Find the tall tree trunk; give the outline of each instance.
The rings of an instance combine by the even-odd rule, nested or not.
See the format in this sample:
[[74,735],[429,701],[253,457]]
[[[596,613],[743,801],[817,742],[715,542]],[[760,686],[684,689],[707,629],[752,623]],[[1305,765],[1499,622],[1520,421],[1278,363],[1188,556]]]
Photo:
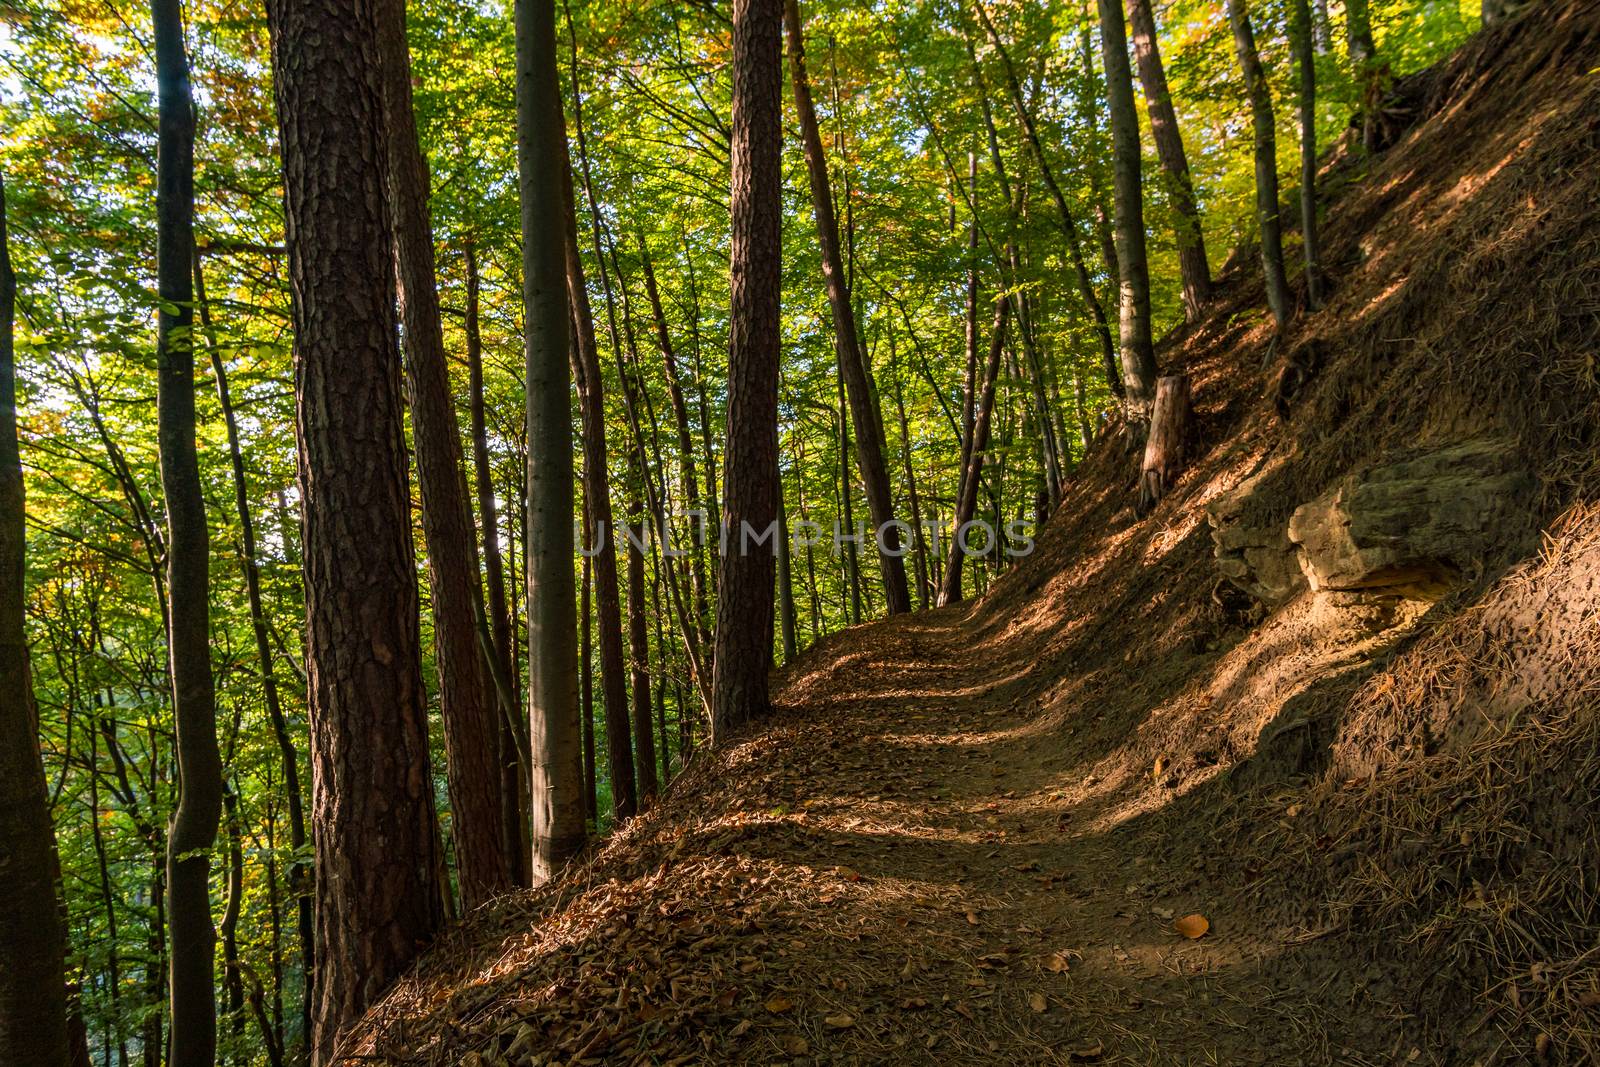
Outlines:
[[774,604],[774,560],[770,545],[756,545],[744,532],[775,536],[778,506],[777,401],[780,339],[782,177],[781,172],[781,60],[782,0],[734,0],[732,41],[733,89],[732,109],[730,315],[727,427],[723,484],[723,529],[727,542],[721,554],[713,690],[712,741],[721,744],[737,727],[768,714]]
[[443,339],[428,200],[428,172],[416,135],[404,0],[377,0],[380,60],[383,70],[389,212],[395,242],[394,258],[428,567],[455,856],[463,908],[469,910],[513,885],[510,859],[504,852],[497,754],[500,714],[476,627],[475,605],[481,594],[476,542],[463,466],[461,436]]
[[[1099,341],[1108,384],[1115,395],[1122,396],[1124,389],[1123,376],[1117,372],[1117,360],[1106,314],[1094,286],[1083,254],[1076,221],[1045,154],[1030,110],[1027,106],[1011,58],[983,4],[978,2],[977,12],[1001,60],[1012,102],[1058,212],[1080,298],[1090,313],[1095,334]],[[984,111],[992,149],[1003,185],[1005,177],[999,167],[999,151],[993,124],[985,98]],[[1114,250],[1107,257],[1107,269],[1114,274],[1119,271]],[[1009,203],[1011,195],[1007,188],[1006,197]]]
[[194,112],[179,0],[152,0],[159,113],[157,201],[157,272],[161,306],[158,322],[158,435],[162,484],[168,520],[167,555],[170,625],[169,655],[177,761],[178,797],[167,843],[171,1028],[171,1063],[176,1067],[210,1067],[216,1057],[216,1022],[213,992],[215,935],[209,889],[210,849],[215,840],[222,807],[222,772],[216,734],[214,687],[210,662],[209,575],[209,529],[199,476],[196,443],[193,326],[193,178]]
[[432,787],[404,435],[391,234],[385,205],[382,78],[375,12],[332,0],[272,0],[269,11],[283,165],[294,326],[312,760],[318,978],[312,1037],[313,1063],[328,1063],[340,1035],[402,971],[442,923],[441,868]]
[[1268,304],[1278,328],[1282,330],[1290,316],[1290,300],[1285,271],[1276,162],[1275,121],[1269,87],[1256,48],[1245,0],[1227,0],[1227,10],[1252,114],[1255,148],[1256,215]]
[[619,539],[619,547],[627,553],[628,595],[628,627],[632,732],[641,806],[648,807],[657,799],[659,792],[651,719],[651,688],[644,546],[648,544],[650,536],[640,488],[646,477],[642,448],[635,447],[633,459],[633,475],[626,494],[628,533]]
[[[644,277],[659,349],[662,354],[667,388],[676,426],[680,471],[684,483],[688,511],[695,512],[702,508],[690,422],[675,350],[672,343],[647,246],[641,236],[639,243]],[[708,653],[712,645],[708,612],[710,604],[706,581],[704,538],[696,537],[691,558],[691,571],[695,600],[695,621],[702,658]],[[697,526],[701,533],[710,528],[716,517],[708,514],[705,522],[693,524],[691,537]]]
[[[930,598],[931,573],[926,540],[923,531],[923,517],[917,481],[913,465],[908,421],[904,401],[902,384],[897,372],[895,379],[895,402],[901,441],[901,459],[907,487],[912,526],[915,531],[913,556],[920,609],[928,610]],[[891,333],[891,364],[896,360],[893,350],[893,336]]]
[[848,395],[851,420],[855,429],[855,451],[874,529],[882,532],[882,546],[877,551],[890,615],[910,611],[910,598],[900,546],[899,529],[895,522],[891,487],[884,458],[884,438],[881,415],[873,392],[848,288],[824,147],[821,139],[805,63],[802,21],[797,0],[785,0],[784,13],[787,29],[792,86],[806,162],[826,288],[833,319],[836,352]]
[[[590,557],[585,554],[582,563],[580,618],[580,712],[582,723],[584,793],[586,817],[593,822],[598,823],[597,785],[597,769],[594,722],[592,651],[591,596],[593,570]],[[588,527],[585,522],[586,540]]]
[[780,484],[779,501],[779,519],[777,551],[779,612],[780,628],[784,664],[792,661],[798,654],[797,623],[794,600],[792,566],[792,549],[785,505]]
[[976,509],[979,484],[989,437],[1001,360],[1004,348],[1009,300],[998,300],[996,307],[989,352],[984,372],[984,382],[973,428],[973,446],[967,461],[968,467],[956,506],[955,521],[939,596],[939,606],[946,606],[963,600],[961,575],[964,556],[961,540],[962,527],[973,519]]
[[0,1063],[64,1067],[70,1063],[65,976],[66,937],[53,872],[58,866],[31,688],[25,632],[25,501],[16,418],[14,347],[15,278],[9,254],[4,185],[0,176],[0,879],[7,888],[8,901],[0,916],[0,1048]]
[[[235,505],[239,517],[246,595],[261,677],[263,701],[279,753],[288,812],[291,850],[298,856],[304,849],[307,837],[297,749],[282,707],[261,586],[258,548],[248,490],[242,445],[224,359],[213,332],[210,308],[205,289],[203,261],[197,251],[194,261],[196,303],[201,324],[208,338],[208,351],[228,440]],[[315,971],[311,873],[302,862],[291,865],[289,885],[296,904],[296,921],[301,950],[305,993],[302,1003],[302,1027],[309,1033]]]
[[1307,288],[1307,307],[1313,311],[1321,308],[1324,301],[1316,191],[1317,167],[1316,110],[1316,76],[1312,18],[1307,0],[1290,0],[1290,30],[1298,71],[1300,126],[1300,199],[1305,279]]
[[226,889],[224,912],[219,928],[224,964],[223,982],[224,1008],[230,1028],[234,1063],[242,1062],[239,1053],[243,1025],[244,991],[241,967],[238,926],[242,908],[243,880],[243,858],[238,808],[237,785],[224,792],[225,829],[227,844],[224,884]]
[[[553,0],[516,0],[515,9],[517,60],[516,97],[523,264],[526,418],[528,436],[526,537],[531,765],[530,820],[534,844],[531,875],[536,882],[550,879],[583,848],[586,832],[577,678],[578,657],[573,533],[574,499],[569,326],[572,282],[569,260],[576,252],[557,59]],[[600,492],[604,493],[603,442],[601,438]],[[598,432],[586,419],[586,438]]]
[[838,434],[839,508],[837,513],[841,515],[844,528],[847,532],[843,556],[849,625],[857,625],[862,621],[863,611],[862,583],[853,504],[853,487],[851,483],[851,435],[842,372],[838,384],[838,403],[837,420]]
[[1128,13],[1140,81],[1142,85],[1153,138],[1167,182],[1169,199],[1173,209],[1175,233],[1186,315],[1193,322],[1211,291],[1211,277],[1199,213],[1184,145],[1159,49],[1157,29],[1150,0],[1127,0]]
[[[480,319],[480,275],[475,241],[468,239],[464,251],[466,273],[465,334],[469,379],[469,408],[476,493],[483,551],[484,577],[487,587],[486,605],[493,646],[514,695],[522,693],[505,590],[505,575],[499,532],[499,514],[488,442]],[[502,720],[499,727],[498,755],[502,845],[514,884],[526,884],[527,874],[524,863],[527,834],[524,791],[526,787],[518,754],[523,740],[517,736],[525,726]]]
[[1115,246],[1120,281],[1119,322],[1119,349],[1126,404],[1133,424],[1147,424],[1154,395],[1156,368],[1153,346],[1148,268],[1142,197],[1141,158],[1138,127],[1121,0],[1098,0],[1102,51],[1114,171]]
[[[960,463],[958,471],[957,499],[961,494],[961,485],[968,469],[978,387],[979,329],[978,219],[974,210],[969,221],[966,248],[966,268],[964,314],[964,351],[965,357],[960,428]],[[968,151],[967,198],[969,205],[976,207],[977,159],[975,152]]]

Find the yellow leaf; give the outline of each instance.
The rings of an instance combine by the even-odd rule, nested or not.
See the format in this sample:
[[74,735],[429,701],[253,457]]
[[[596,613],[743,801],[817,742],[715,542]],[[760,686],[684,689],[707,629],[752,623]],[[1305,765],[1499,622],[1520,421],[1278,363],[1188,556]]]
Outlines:
[[978,914],[975,910],[968,910],[966,913],[966,920],[970,925],[975,926],[979,925],[980,920]]
[[1174,925],[1178,933],[1191,940],[1203,937],[1210,930],[1210,923],[1206,917],[1198,913],[1194,913],[1179,918]]
[[793,1055],[804,1055],[809,1052],[809,1043],[804,1037],[797,1035],[792,1035],[784,1038],[784,1044],[786,1051]]
[[1030,1008],[1037,1013],[1042,1013],[1046,1011],[1048,1006],[1046,999],[1042,994],[1036,992],[1030,995],[1029,1000]]
[[828,1026],[836,1028],[847,1028],[853,1026],[856,1021],[854,1016],[846,1013],[838,1014],[827,1016],[823,1020]]
[[787,1012],[792,1009],[793,1003],[790,999],[780,996],[774,996],[765,1002],[765,1006],[768,1011],[775,1014]]
[[1051,955],[1046,963],[1046,968],[1053,973],[1066,973],[1070,968],[1069,961],[1064,953],[1060,952],[1056,952]]

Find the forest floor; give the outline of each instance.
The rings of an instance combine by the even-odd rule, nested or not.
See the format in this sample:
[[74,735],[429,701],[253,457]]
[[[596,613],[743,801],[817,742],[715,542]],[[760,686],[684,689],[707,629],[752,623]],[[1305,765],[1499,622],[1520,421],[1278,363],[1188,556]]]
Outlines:
[[[1191,376],[1199,434],[1188,470],[1152,515],[1134,515],[1136,464],[1107,431],[1028,556],[966,605],[876,622],[822,638],[775,678],[776,716],[731,745],[698,754],[661,800],[552,885],[500,899],[449,930],[351,1036],[348,1062],[493,1067],[583,1063],[1472,1064],[1600,1062],[1600,609],[1600,206],[1589,180],[1600,145],[1600,4],[1548,4],[1399,86],[1378,158],[1339,147],[1322,171],[1332,301],[1274,344],[1253,253],[1232,255],[1203,318],[1163,342],[1161,364]],[[1538,503],[1438,599],[1299,594],[1269,609],[1219,581],[1207,507],[1246,489],[1266,531],[1342,477],[1434,449],[1487,440],[1539,485]]]

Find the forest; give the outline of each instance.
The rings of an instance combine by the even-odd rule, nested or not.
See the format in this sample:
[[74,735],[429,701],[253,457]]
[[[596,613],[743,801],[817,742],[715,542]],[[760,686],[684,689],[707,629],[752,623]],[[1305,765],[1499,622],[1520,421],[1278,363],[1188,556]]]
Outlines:
[[[1600,258],[1593,194],[1598,19],[1586,0],[559,0],[0,0],[0,953],[0,1067],[547,1063],[1590,1062],[1600,1044],[1592,753],[1600,611],[1592,579]],[[1492,754],[1470,719],[1507,746],[1540,728],[1530,765]],[[1493,599],[1536,582],[1567,582],[1524,611]],[[1245,944],[1252,911],[1286,932]]]

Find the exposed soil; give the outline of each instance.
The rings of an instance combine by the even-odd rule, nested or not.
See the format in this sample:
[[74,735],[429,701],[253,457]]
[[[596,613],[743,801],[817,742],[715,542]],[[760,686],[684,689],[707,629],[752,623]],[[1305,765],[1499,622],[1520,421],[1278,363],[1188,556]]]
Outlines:
[[[352,1037],[350,1062],[469,1064],[772,1062],[809,1063],[1454,1064],[1600,1061],[1600,576],[1600,208],[1593,177],[1600,151],[1600,4],[1548,4],[1402,88],[1412,126],[1375,162],[1336,152],[1325,171],[1334,300],[1272,348],[1252,255],[1235,255],[1206,318],[1167,340],[1162,362],[1191,374],[1202,441],[1190,470],[1150,517],[1133,516],[1134,465],[1109,434],[1083,467],[1037,549],[973,604],[860,627],[824,639],[779,675],[777,719],[736,746],[698,757],[665,800],[556,885],[503,900],[451,931]],[[1507,440],[1538,485],[1539,553],[1511,541],[1488,553],[1440,600],[1303,594],[1271,610],[1218,583],[1204,506],[1254,475],[1268,516],[1282,520],[1335,479],[1401,449],[1488,435]],[[1176,924],[1194,914],[1210,927],[1191,939]]]

